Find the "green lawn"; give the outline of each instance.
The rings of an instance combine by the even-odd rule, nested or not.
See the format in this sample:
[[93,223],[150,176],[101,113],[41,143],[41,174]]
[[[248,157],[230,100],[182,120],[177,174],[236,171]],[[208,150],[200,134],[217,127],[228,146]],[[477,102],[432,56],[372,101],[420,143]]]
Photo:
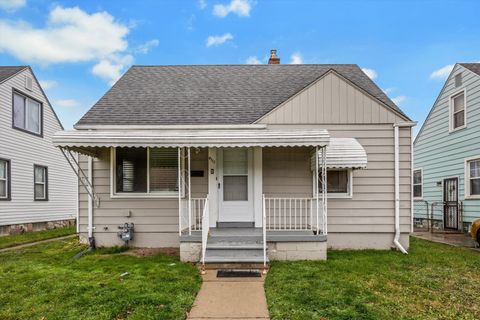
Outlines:
[[409,255],[391,251],[328,251],[328,261],[320,262],[273,262],[265,283],[269,309],[272,319],[480,319],[480,253],[471,250],[447,246],[417,239],[412,237]]
[[33,242],[53,238],[70,235],[76,233],[76,229],[75,225],[70,227],[53,229],[33,232],[28,232],[21,234],[9,236],[0,236],[0,249]]
[[[15,319],[138,319],[183,319],[192,305],[201,283],[199,273],[193,265],[179,262],[176,258],[160,255],[139,257],[123,253],[121,249],[99,250],[93,253],[89,253],[78,259],[71,258],[86,247],[79,245],[76,238],[51,242],[0,254],[0,320]],[[130,273],[121,278],[124,272]]]

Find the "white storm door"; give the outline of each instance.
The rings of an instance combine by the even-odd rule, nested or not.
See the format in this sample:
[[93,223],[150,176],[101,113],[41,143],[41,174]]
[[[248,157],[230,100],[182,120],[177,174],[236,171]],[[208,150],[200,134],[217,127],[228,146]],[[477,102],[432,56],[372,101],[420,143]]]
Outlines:
[[219,222],[254,222],[253,197],[253,150],[250,148],[225,148],[219,150],[218,158],[219,186]]

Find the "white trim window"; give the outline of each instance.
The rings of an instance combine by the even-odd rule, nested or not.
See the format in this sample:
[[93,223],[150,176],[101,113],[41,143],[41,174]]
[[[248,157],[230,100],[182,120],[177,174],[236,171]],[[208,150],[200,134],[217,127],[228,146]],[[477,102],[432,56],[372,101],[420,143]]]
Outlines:
[[413,198],[416,199],[423,199],[423,170],[421,169],[415,169],[413,172]]
[[[327,196],[330,198],[352,198],[353,188],[353,169],[327,169]],[[321,193],[323,189],[322,182],[319,176],[318,182],[319,188],[319,193]]]
[[31,133],[38,135],[42,135],[42,104],[39,102],[15,91],[14,90],[13,97],[13,106],[12,123],[14,128]]
[[475,158],[470,158],[465,160],[465,198],[473,198],[477,199],[480,198],[480,157]]
[[10,161],[9,161],[5,159],[0,159],[0,200],[9,200],[10,198]]
[[465,89],[450,96],[450,132],[454,131],[459,130],[466,127],[467,123],[466,114],[466,91]]
[[178,180],[179,165],[178,148],[119,148],[112,148],[112,159],[111,163],[112,181],[112,196],[141,197],[174,197],[178,196],[179,183]]
[[48,199],[48,168],[44,166],[36,165],[34,165],[34,200],[39,201],[47,201]]

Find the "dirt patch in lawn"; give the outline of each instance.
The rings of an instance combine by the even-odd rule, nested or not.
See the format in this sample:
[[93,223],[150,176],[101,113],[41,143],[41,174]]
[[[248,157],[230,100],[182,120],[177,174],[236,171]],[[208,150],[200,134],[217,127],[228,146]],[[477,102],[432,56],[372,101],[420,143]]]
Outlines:
[[125,252],[125,254],[140,257],[152,256],[160,254],[162,254],[174,257],[179,257],[180,255],[179,248],[133,248]]

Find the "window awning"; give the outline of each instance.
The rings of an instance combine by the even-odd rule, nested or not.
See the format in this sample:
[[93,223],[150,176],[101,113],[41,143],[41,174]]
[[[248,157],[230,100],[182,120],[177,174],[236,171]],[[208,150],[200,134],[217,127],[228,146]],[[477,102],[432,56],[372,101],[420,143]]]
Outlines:
[[265,128],[251,129],[192,129],[179,129],[126,130],[70,130],[57,132],[53,137],[53,144],[58,147],[63,147],[78,151],[84,148],[89,149],[103,147],[256,147],[278,147],[325,146],[329,144],[330,137],[328,131],[324,129],[301,129],[277,130]]
[[[330,138],[330,142],[328,146],[327,145],[326,164],[327,168],[350,168],[355,169],[366,168],[367,164],[367,154],[365,150],[361,144],[354,138]],[[312,169],[314,164],[314,157],[312,160]],[[319,153],[318,157],[321,157],[321,153]]]

